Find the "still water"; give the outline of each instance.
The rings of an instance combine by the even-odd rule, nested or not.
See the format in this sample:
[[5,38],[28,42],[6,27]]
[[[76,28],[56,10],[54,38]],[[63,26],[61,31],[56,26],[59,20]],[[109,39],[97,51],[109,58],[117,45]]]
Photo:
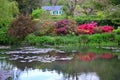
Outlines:
[[[40,54],[30,54],[26,52],[32,51],[30,52],[38,50],[46,51],[45,49],[33,49],[29,48],[29,50],[26,50],[18,49],[16,50],[22,53],[23,51],[26,54],[20,54],[17,52],[14,53],[14,50],[10,51],[7,50],[7,53],[5,50],[4,53],[1,49],[0,56],[0,80],[120,80],[120,61],[118,58],[118,56],[112,55],[110,54],[114,54],[112,51],[108,50],[107,51],[103,50],[96,52],[98,51],[88,51],[90,50],[82,51],[70,52],[68,53],[60,51],[52,51],[45,53],[43,53],[40,51],[38,52],[41,52]],[[108,54],[110,55],[106,55],[106,53]],[[11,53],[13,54],[8,54]],[[51,50],[50,48],[49,50]],[[20,51],[22,50],[22,52]]]

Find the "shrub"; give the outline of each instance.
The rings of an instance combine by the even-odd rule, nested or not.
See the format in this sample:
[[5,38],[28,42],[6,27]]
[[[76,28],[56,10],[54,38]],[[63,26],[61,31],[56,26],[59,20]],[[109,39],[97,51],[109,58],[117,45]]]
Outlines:
[[89,39],[89,36],[87,35],[80,35],[79,38],[79,42],[86,43],[84,44],[88,43]]
[[78,34],[93,34],[94,32],[94,27],[98,26],[97,25],[97,23],[95,22],[90,22],[92,23],[83,24],[79,26],[78,27]]
[[89,38],[90,42],[94,43],[98,43],[107,42],[114,41],[115,39],[115,34],[111,33],[106,33],[102,34],[95,34],[90,36]]
[[114,33],[119,34],[120,34],[120,28],[113,30]]
[[27,43],[28,44],[32,44],[33,45],[38,44],[42,44],[40,45],[45,44],[54,44],[55,40],[54,37],[46,36],[36,36],[33,34],[28,35],[25,39],[25,40]]
[[109,25],[105,26],[100,26],[102,27],[102,31],[105,32],[112,32],[114,28],[111,26],[107,26]]
[[52,21],[42,21],[44,22],[39,22],[36,27],[36,30],[35,35],[49,35],[54,34],[54,26]]
[[64,20],[60,20],[56,22],[54,26],[55,26],[55,32],[58,34],[65,34],[63,35],[68,34],[75,34],[76,32],[77,27],[76,22],[71,20],[65,19]]
[[34,25],[34,24],[30,17],[22,15],[21,15],[16,19],[14,20],[10,27],[8,31],[9,35],[16,38],[17,39],[23,39],[29,34],[33,32],[34,32],[35,29],[33,28],[35,28]]
[[119,45],[120,41],[120,35],[116,35],[115,38],[115,40]]
[[107,32],[105,33],[112,32],[114,28],[111,26],[105,25],[107,26],[97,26],[97,23],[96,22],[92,22],[90,23],[86,23],[78,26],[78,34],[87,34],[100,33],[104,33]]
[[34,18],[40,18],[41,15],[46,12],[47,11],[45,11],[42,9],[35,9],[34,11],[33,9],[32,16]]
[[8,42],[7,29],[5,28],[0,28],[0,44],[4,44]]
[[102,28],[98,26],[99,27],[94,27],[94,33],[102,33]]
[[94,42],[98,43],[102,42],[102,38],[101,34],[93,34],[95,35],[91,35],[90,38],[89,36],[90,42]]
[[98,23],[98,25],[110,25],[115,27],[113,28],[118,28],[116,27],[120,25],[120,18],[102,18],[98,16],[79,16],[75,17],[75,19],[78,25],[79,24],[89,23],[93,21]]

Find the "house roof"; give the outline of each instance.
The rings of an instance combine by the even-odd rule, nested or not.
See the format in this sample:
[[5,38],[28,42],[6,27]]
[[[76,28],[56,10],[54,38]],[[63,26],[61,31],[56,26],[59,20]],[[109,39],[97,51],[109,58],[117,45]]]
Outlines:
[[62,10],[60,9],[64,6],[43,6],[42,9],[47,10],[53,11],[60,10]]

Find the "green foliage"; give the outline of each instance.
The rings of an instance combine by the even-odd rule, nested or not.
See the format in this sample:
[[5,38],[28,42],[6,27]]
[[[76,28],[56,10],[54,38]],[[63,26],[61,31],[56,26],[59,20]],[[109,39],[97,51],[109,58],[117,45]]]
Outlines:
[[119,34],[120,34],[120,28],[113,30],[114,33]]
[[55,21],[61,20],[66,18],[66,16],[64,14],[63,12],[63,14],[58,16],[59,15],[53,15],[52,14],[51,19]]
[[[89,16],[76,16],[75,19],[78,24],[80,24],[89,23],[93,21],[99,23],[97,24],[102,26],[103,25],[111,25],[112,26],[116,29],[118,25],[119,27],[119,23],[120,19],[118,18],[119,19],[107,18],[106,19],[100,16],[95,15],[91,15]],[[116,23],[115,24],[115,22],[116,22]]]
[[115,37],[115,41],[118,42],[120,42],[120,35],[116,35]]
[[8,26],[9,26],[13,19],[18,13],[19,11],[18,10],[17,3],[15,1],[11,1],[11,2],[7,0],[1,0],[0,3],[0,44],[7,44],[12,43],[12,38],[9,37],[7,33],[8,33],[7,29],[8,31]]
[[120,18],[114,18],[113,20],[112,18],[112,23],[117,24],[115,25],[120,25]]
[[107,13],[106,17],[113,18],[113,19],[116,18],[120,18],[120,14],[119,16],[120,12],[120,5],[110,5],[106,8],[105,12]]
[[120,1],[118,0],[111,0],[111,2],[115,5],[116,5],[120,4]]
[[10,2],[7,0],[1,0],[0,3],[0,28],[3,27],[7,27],[10,23],[12,21],[13,17],[17,15],[18,13],[17,3],[14,1]]
[[34,25],[34,24],[30,17],[22,15],[19,16],[19,17],[14,20],[10,27],[8,31],[9,35],[16,38],[17,39],[23,39],[29,34],[31,33],[35,30],[34,27],[35,29]]
[[7,29],[5,28],[0,28],[0,44],[4,44],[8,42]]
[[88,43],[89,39],[89,35],[80,35],[79,38],[79,42],[82,43],[86,43],[84,44]]
[[74,35],[59,36],[37,36],[33,34],[28,35],[25,39],[25,41],[27,44],[34,45],[44,45],[44,44],[56,46],[77,46],[81,45],[80,46],[86,45],[90,46],[88,45],[93,46],[101,45],[104,46],[109,46],[113,45],[111,46],[116,45],[116,47],[119,40],[120,42],[120,35],[117,35],[113,33],[103,33],[105,34],[100,34],[86,35],[74,36],[76,35],[72,36]]
[[37,17],[37,19],[41,17],[41,15],[45,13],[45,12],[47,12],[42,9],[36,9],[32,11],[32,17],[36,19]]
[[15,39],[14,39],[10,37],[9,36],[7,32],[8,30],[9,29],[5,27],[1,27],[3,28],[0,28],[0,44],[11,44],[15,43]]
[[18,3],[20,13],[24,14],[29,15],[32,13],[32,10],[37,9],[37,8],[42,6],[42,1],[44,0],[16,0]]
[[36,35],[50,35],[54,34],[54,29],[53,22],[51,21],[45,21],[41,22],[37,22],[39,23],[36,25],[36,31],[33,33]]
[[90,42],[92,42],[93,44],[93,42],[97,43],[108,42],[116,40],[115,39],[115,34],[111,33],[105,33],[101,34],[95,34],[90,36],[89,38]]
[[53,37],[47,36],[36,36],[33,34],[28,35],[25,39],[25,41],[29,44],[35,45],[36,44],[54,44],[55,40]]

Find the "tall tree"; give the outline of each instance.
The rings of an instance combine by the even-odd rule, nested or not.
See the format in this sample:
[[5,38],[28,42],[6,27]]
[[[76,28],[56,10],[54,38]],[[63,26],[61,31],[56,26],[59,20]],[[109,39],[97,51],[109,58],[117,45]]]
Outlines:
[[84,0],[66,0],[66,3],[69,11],[69,15],[74,16],[74,11],[76,7],[77,4],[81,4]]
[[32,12],[33,9],[40,8],[42,5],[42,0],[15,0],[18,2],[20,13],[22,13],[28,15]]
[[18,10],[17,3],[14,1],[11,2],[7,0],[0,0],[0,28],[8,25],[8,21],[9,23],[15,15],[19,12]]
[[0,44],[4,44],[9,42],[10,40],[8,37],[7,33],[8,27],[12,21],[14,16],[18,13],[18,10],[16,2],[13,1],[11,2],[7,0],[0,0]]
[[74,11],[77,4],[78,0],[66,0],[69,11],[69,15],[73,15],[72,16],[74,15]]

